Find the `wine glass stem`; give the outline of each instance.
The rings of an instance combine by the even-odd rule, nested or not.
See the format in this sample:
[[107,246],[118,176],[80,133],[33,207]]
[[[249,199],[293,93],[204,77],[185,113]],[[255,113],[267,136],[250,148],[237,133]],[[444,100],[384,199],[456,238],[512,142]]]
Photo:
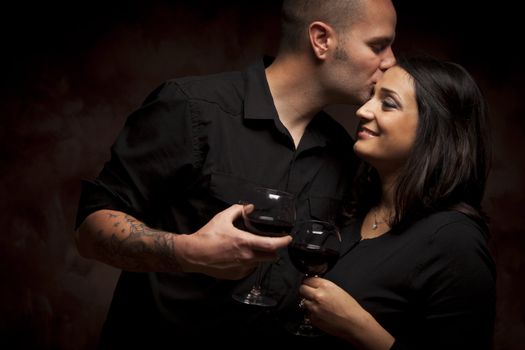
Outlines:
[[[308,310],[305,308],[304,304],[305,298],[302,298],[300,302],[300,305],[303,310],[303,323],[302,321],[303,326],[307,326],[307,327],[311,326],[311,321],[310,319]],[[306,278],[310,277],[308,274],[304,274],[303,277],[303,283]],[[318,275],[313,275],[312,277],[318,277]]]
[[303,325],[308,326],[312,325],[311,324],[311,321],[309,316],[309,312],[305,310],[303,316]]
[[255,283],[254,284],[252,288],[252,293],[255,294],[261,294],[262,276],[263,264],[261,263],[259,263],[256,269]]

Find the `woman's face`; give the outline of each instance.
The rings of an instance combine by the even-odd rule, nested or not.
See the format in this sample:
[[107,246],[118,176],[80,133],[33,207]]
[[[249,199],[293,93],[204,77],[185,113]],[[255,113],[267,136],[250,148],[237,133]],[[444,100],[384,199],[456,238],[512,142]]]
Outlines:
[[418,122],[418,112],[414,83],[410,75],[400,67],[395,66],[388,69],[375,86],[373,96],[361,107],[356,112],[359,122],[354,150],[358,156],[381,172],[394,172],[400,168],[406,160],[414,143]]

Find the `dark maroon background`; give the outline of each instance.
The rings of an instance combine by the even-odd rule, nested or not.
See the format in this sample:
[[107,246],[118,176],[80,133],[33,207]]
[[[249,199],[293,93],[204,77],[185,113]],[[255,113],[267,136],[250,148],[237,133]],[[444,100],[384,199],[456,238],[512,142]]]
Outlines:
[[[165,79],[190,74],[200,74],[242,68],[263,53],[274,54],[277,42],[279,1],[247,1],[250,5],[232,1],[153,1],[104,2],[73,1],[66,5],[20,2],[16,5],[2,5],[0,22],[1,74],[0,114],[1,122],[0,222],[3,228],[0,237],[0,348],[93,349],[117,278],[117,270],[79,257],[74,246],[73,231],[80,179],[95,176],[109,155],[109,148],[129,113],[137,107],[148,93]],[[524,156],[525,136],[523,79],[525,75],[517,53],[523,45],[517,8],[488,8],[495,2],[431,1],[396,1],[398,12],[398,36],[394,48],[398,51],[422,51],[463,64],[479,82],[491,107],[494,138],[495,160],[484,203],[492,219],[492,250],[498,266],[498,305],[495,350],[520,349],[525,343],[525,267]],[[355,119],[349,107],[337,106],[330,109],[352,134]]]

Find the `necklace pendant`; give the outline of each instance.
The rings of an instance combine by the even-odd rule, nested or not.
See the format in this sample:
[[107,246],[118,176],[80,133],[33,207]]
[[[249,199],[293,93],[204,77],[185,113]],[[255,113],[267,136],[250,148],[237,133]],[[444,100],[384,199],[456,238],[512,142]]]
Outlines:
[[373,229],[371,230],[376,230],[378,228],[378,224],[376,223],[374,223],[371,228]]

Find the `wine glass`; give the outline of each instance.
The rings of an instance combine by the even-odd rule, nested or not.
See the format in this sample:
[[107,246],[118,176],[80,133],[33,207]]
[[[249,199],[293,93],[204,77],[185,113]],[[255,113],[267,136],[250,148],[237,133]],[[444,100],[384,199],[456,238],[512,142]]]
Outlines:
[[[329,222],[316,220],[308,220],[297,223],[292,232],[293,239],[288,248],[289,256],[291,261],[295,268],[304,274],[304,278],[315,276],[321,276],[332,268],[339,258],[339,250],[341,239],[338,228],[335,224]],[[312,325],[306,311],[303,311],[302,323],[298,324],[288,324],[287,330],[296,335],[307,336],[318,336],[324,334]],[[299,307],[303,309],[304,298],[300,300]]]
[[[261,187],[256,187],[247,195],[247,199],[242,202],[243,206],[242,211],[242,225],[239,225],[242,229],[258,235],[279,237],[290,234],[295,222],[295,198],[292,194],[282,191],[274,189]],[[262,306],[274,306],[278,303],[275,299],[268,295],[262,286],[263,270],[263,264],[260,263],[255,272],[255,281],[250,290],[246,292],[235,293],[231,296],[236,300],[246,304]]]

